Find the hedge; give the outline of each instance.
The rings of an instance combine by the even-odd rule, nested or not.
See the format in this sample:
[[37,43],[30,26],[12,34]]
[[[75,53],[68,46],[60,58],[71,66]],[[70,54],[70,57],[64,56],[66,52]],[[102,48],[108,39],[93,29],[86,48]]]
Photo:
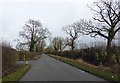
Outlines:
[[16,65],[16,63],[18,59],[18,53],[15,49],[8,47],[2,46],[2,66],[11,65]]
[[11,72],[12,71],[13,71],[18,67],[16,63],[18,60],[18,52],[14,49],[10,47],[4,46],[2,46],[2,76],[3,76]]
[[[102,63],[104,65],[105,65],[107,54],[105,50],[106,49],[100,48],[96,48],[92,47],[90,48],[82,49],[78,50],[68,51],[56,52],[55,55],[56,55],[68,58],[73,59],[81,59],[91,64],[98,65],[100,65]],[[112,63],[114,64],[117,63],[115,62],[120,63],[120,51],[119,53],[120,47],[119,49],[116,47],[113,48],[112,57]],[[118,49],[115,49],[116,48]]]
[[32,52],[24,51],[19,51],[19,59],[20,61],[25,60],[31,60],[36,59],[34,58],[40,54]]

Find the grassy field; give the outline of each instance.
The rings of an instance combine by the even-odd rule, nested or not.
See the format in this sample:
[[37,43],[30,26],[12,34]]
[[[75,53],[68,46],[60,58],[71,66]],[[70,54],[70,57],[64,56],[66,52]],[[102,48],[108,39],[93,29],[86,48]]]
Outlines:
[[49,56],[61,61],[62,61],[73,66],[78,68],[82,70],[97,76],[109,81],[118,81],[119,83],[120,80],[118,78],[118,74],[113,74],[112,72],[108,71],[104,71],[100,69],[93,67],[90,66],[86,64],[76,61],[75,60],[62,57],[58,56],[50,55]]
[[28,65],[22,65],[22,66],[15,71],[16,72],[11,72],[11,73],[3,77],[2,80],[3,82],[8,81],[19,81],[19,80],[30,68],[30,66]]

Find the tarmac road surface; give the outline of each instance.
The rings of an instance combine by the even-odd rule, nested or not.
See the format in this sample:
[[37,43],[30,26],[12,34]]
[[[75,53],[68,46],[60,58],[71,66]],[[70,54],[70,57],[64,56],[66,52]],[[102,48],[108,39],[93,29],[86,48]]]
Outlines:
[[37,60],[35,60],[36,62],[29,63],[33,65],[32,66],[30,70],[26,73],[20,81],[106,81],[102,79],[90,74],[79,69],[69,65],[65,63],[50,57],[44,54]]

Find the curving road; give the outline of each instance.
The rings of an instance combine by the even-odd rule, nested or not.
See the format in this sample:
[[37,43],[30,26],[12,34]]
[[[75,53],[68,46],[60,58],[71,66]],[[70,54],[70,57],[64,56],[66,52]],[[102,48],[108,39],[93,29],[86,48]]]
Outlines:
[[31,65],[32,63],[32,68],[28,71],[26,75],[24,76],[23,77],[20,81],[106,81],[102,79],[97,77],[85,72],[78,69],[62,62],[48,56],[44,54],[43,56],[42,54],[42,57],[34,62],[30,62]]

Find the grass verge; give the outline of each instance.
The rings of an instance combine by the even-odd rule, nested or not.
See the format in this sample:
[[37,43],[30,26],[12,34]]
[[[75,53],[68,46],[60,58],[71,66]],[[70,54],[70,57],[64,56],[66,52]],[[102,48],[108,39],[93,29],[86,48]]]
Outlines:
[[19,81],[20,78],[30,69],[30,65],[22,65],[22,66],[15,71],[16,72],[11,72],[11,73],[7,75],[2,78],[2,82],[9,81]]
[[108,81],[113,81],[120,82],[120,80],[118,78],[118,74],[113,74],[112,72],[108,71],[104,71],[100,69],[92,67],[89,66],[83,63],[76,61],[72,59],[70,59],[63,57],[51,55],[49,55],[49,56],[61,61],[62,61],[73,66],[78,68],[82,70],[97,76],[102,78]]

